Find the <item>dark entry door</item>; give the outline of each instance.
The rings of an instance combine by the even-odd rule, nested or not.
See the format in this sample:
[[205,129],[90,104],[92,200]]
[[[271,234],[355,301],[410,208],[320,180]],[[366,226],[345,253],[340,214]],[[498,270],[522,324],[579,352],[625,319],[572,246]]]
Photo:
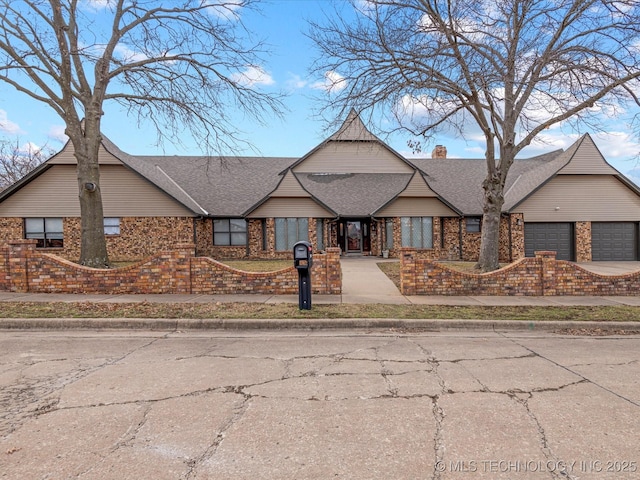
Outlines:
[[370,219],[367,218],[355,219],[344,219],[339,222],[338,237],[339,246],[345,254],[361,254],[371,251],[371,241],[370,230],[371,224]]
[[346,244],[345,249],[346,253],[362,253],[362,223],[359,221],[346,221]]

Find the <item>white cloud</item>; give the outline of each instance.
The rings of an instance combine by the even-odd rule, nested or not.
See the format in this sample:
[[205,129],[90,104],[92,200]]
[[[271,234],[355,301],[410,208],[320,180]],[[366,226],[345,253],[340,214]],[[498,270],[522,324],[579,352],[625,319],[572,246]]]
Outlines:
[[287,90],[299,90],[304,88],[310,83],[299,75],[290,73],[289,78],[286,82]]
[[260,67],[256,66],[249,66],[242,72],[236,73],[231,77],[233,81],[243,86],[252,87],[258,85],[271,85],[275,84],[275,81],[270,74]]
[[114,54],[118,56],[126,63],[131,63],[140,61],[148,59],[149,57],[143,53],[137,52],[131,49],[127,46],[122,44],[118,44],[115,49]]
[[339,92],[346,88],[346,79],[336,71],[328,71],[325,73],[325,77],[324,81],[319,81],[311,84],[311,88],[318,90],[324,90],[329,93]]
[[48,132],[47,137],[57,142],[64,143],[68,140],[68,138],[65,133],[65,125],[54,125],[50,127]]
[[84,3],[85,6],[95,11],[104,9],[116,3],[115,2],[114,0],[86,0]]
[[13,122],[8,119],[7,112],[1,109],[0,110],[0,131],[12,135],[17,135],[23,133],[23,132],[19,125]]
[[239,12],[245,3],[245,0],[201,0],[201,6],[205,8],[206,12],[211,15],[228,20],[236,20],[240,17]]

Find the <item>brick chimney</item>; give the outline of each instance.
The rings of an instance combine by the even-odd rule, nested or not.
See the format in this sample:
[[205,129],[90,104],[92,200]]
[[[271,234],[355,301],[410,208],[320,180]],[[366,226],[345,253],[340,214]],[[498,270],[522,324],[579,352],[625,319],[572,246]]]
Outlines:
[[447,148],[443,145],[436,145],[432,152],[432,159],[446,159],[447,157]]

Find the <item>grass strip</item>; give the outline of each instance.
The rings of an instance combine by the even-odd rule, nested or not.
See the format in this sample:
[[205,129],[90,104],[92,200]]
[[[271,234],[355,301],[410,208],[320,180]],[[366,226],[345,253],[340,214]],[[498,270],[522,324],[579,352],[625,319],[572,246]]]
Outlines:
[[233,319],[245,318],[249,319],[360,318],[439,319],[515,320],[530,321],[611,321],[640,322],[640,308],[628,306],[577,306],[573,307],[539,306],[454,306],[374,304],[370,305],[348,304],[314,305],[311,310],[299,310],[296,304],[228,303],[213,302],[207,303],[160,303],[146,302],[124,303],[70,302],[0,302],[0,317],[5,318],[164,318],[201,319],[210,318]]

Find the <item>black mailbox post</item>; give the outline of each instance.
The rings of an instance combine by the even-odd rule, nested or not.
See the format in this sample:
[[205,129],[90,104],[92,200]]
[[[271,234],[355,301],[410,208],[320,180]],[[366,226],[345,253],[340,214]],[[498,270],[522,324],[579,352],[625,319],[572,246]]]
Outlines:
[[310,271],[313,262],[312,253],[312,244],[306,241],[300,241],[295,244],[293,248],[294,265],[298,272],[299,298],[299,310],[311,310],[311,284]]

